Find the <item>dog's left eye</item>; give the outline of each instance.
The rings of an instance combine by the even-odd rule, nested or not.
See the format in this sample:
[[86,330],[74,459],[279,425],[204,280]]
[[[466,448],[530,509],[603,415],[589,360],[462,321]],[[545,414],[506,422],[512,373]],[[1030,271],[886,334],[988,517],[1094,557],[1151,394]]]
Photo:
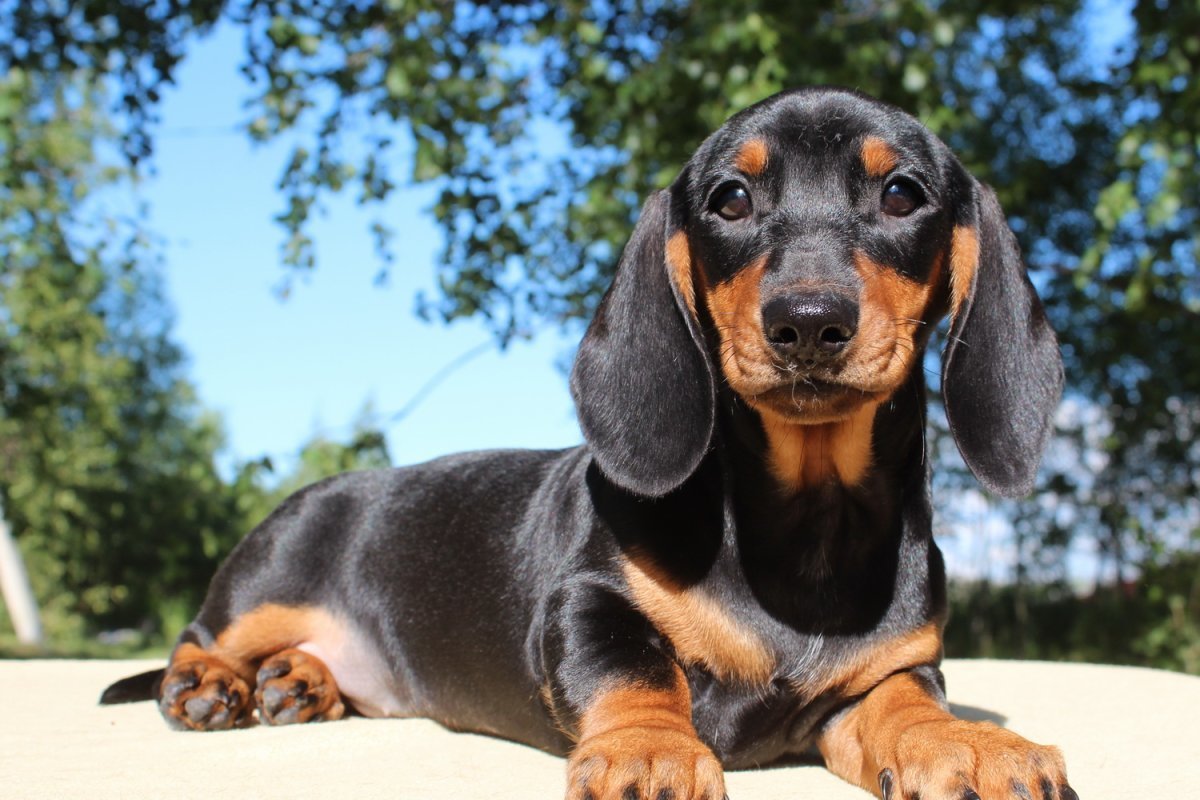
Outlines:
[[885,214],[895,217],[904,217],[909,215],[924,203],[924,196],[919,187],[910,181],[903,179],[895,179],[885,187],[881,201],[881,209]]
[[721,188],[714,194],[710,203],[710,209],[723,218],[730,221],[742,219],[750,215],[752,207],[749,195],[745,188],[738,184],[730,184]]

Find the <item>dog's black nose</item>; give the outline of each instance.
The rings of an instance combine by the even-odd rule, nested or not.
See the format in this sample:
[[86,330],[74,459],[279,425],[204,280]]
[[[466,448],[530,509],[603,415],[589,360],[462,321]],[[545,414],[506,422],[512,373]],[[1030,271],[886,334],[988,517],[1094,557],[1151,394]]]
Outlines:
[[845,349],[855,334],[858,322],[858,304],[844,295],[833,293],[802,293],[779,296],[767,302],[762,310],[764,330],[767,340],[777,353],[794,363],[809,366],[832,359]]

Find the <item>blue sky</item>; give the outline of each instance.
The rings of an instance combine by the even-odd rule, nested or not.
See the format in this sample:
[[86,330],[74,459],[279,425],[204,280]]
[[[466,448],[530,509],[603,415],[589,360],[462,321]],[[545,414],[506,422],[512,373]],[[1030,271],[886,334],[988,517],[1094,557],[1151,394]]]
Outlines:
[[[391,281],[381,289],[372,283],[378,268],[367,227],[371,217],[348,197],[333,199],[314,227],[319,268],[296,282],[288,300],[280,300],[274,291],[287,273],[280,263],[282,232],[272,218],[283,206],[275,188],[287,147],[254,145],[237,126],[247,118],[242,106],[250,91],[239,72],[241,33],[227,27],[192,47],[178,75],[177,86],[166,92],[156,138],[155,175],[138,190],[150,208],[150,228],[163,238],[168,296],[176,312],[175,338],[190,355],[188,375],[197,386],[203,404],[221,414],[229,437],[228,463],[269,454],[283,468],[315,432],[343,439],[366,402],[384,419],[404,407],[424,383],[455,358],[490,338],[480,323],[423,323],[413,312],[417,290],[433,291],[433,268],[440,235],[426,209],[432,193],[419,189],[399,191],[384,215],[397,232]],[[445,453],[487,447],[560,447],[581,441],[564,378],[554,364],[574,340],[552,332],[501,353],[493,349],[454,372],[401,421],[384,426],[394,464],[412,463]]]

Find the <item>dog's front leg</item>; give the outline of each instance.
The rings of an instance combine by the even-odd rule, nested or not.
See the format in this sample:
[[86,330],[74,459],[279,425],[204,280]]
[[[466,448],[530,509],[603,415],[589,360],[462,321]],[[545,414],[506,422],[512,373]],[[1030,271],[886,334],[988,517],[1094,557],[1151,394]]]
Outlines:
[[888,677],[854,705],[828,721],[817,742],[829,770],[887,800],[980,800],[1079,800],[1067,783],[1063,759],[1057,748],[1038,745],[991,723],[959,720],[946,709],[936,668],[924,667]]
[[595,582],[561,592],[548,621],[544,651],[550,691],[548,700],[562,728],[577,741],[568,759],[567,800],[720,800],[725,796],[721,764],[698,736],[692,722],[690,690],[683,671],[667,651],[656,629],[616,589]]

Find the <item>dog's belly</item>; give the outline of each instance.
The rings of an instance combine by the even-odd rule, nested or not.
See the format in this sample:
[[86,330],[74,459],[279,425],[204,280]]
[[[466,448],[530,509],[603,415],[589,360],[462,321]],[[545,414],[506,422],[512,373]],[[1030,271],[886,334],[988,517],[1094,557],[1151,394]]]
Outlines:
[[368,717],[398,717],[415,715],[411,696],[395,679],[394,674],[371,641],[353,623],[338,621],[319,630],[308,640],[300,644],[297,648],[320,658],[332,672],[342,698],[359,713]]

